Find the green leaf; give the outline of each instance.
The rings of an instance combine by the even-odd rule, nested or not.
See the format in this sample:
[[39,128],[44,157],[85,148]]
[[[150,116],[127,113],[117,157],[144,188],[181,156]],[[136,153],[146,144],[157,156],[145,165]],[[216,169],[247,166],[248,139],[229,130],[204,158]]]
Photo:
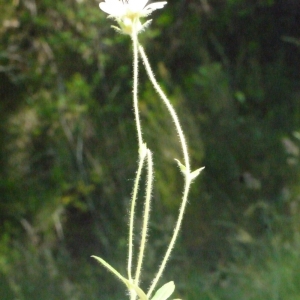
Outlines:
[[177,159],[174,160],[177,162],[177,163],[181,171],[185,176],[186,174],[186,167]]
[[102,258],[95,256],[91,256],[94,258],[110,271],[112,273],[117,277],[126,285],[129,290],[133,290],[132,289],[136,292],[140,299],[141,300],[148,300],[147,296],[146,295],[143,291],[142,289],[141,289],[137,286],[124,277],[115,269],[109,264],[104,260]]
[[129,288],[130,286],[129,287],[130,282],[124,277],[115,269],[109,264],[104,260],[102,258],[95,256],[91,256],[94,258],[110,271],[112,273],[117,277]]
[[202,167],[196,170],[191,173],[190,174],[190,180],[192,180],[196,178],[205,167]]
[[156,292],[154,296],[151,300],[165,300],[169,298],[174,291],[175,289],[175,285],[173,281],[170,281],[164,285]]

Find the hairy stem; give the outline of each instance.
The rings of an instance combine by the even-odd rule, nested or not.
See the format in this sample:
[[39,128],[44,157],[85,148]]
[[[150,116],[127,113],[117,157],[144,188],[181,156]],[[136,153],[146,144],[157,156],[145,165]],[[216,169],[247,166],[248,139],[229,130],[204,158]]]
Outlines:
[[168,260],[170,256],[171,252],[174,247],[181,225],[185,209],[187,203],[188,195],[191,183],[188,179],[185,184],[185,186],[182,200],[180,210],[179,208],[179,213],[175,228],[174,229],[172,237],[164,257],[162,261],[159,269],[148,291],[147,296],[150,300],[151,295],[153,292],[166,266]]
[[144,255],[144,253],[146,245],[148,228],[150,209],[151,196],[153,183],[153,166],[152,155],[151,151],[147,148],[147,157],[148,171],[147,175],[146,192],[145,203],[144,207],[143,224],[141,234],[141,240],[139,254],[136,272],[134,282],[137,287],[139,284],[140,274],[141,272]]
[[129,231],[128,252],[128,269],[127,267],[128,274],[128,278],[131,282],[132,279],[132,275],[131,270],[132,270],[133,250],[133,237],[134,223],[135,209],[138,190],[142,171],[145,159],[146,156],[144,152],[139,155],[139,162],[138,169],[136,175],[131,201],[130,215],[129,218]]
[[143,144],[142,134],[140,118],[139,114],[138,103],[138,42],[137,33],[135,32],[131,35],[133,47],[133,104],[137,131],[139,148],[140,150]]
[[[143,144],[142,133],[140,118],[138,104],[138,65],[139,61],[138,48],[138,40],[137,33],[134,29],[131,36],[133,48],[133,105],[135,117],[137,133],[138,140],[139,160],[139,164],[136,177],[131,201],[131,205],[129,221],[129,231],[128,254],[128,278],[130,282],[133,282],[132,273],[133,249],[134,227],[135,209],[138,191],[141,175],[146,155],[146,146]],[[136,300],[136,293],[134,290],[130,290],[130,296],[131,300]]]
[[190,173],[190,165],[188,152],[187,145],[183,132],[182,128],[179,121],[178,117],[173,107],[156,80],[148,59],[144,50],[142,46],[140,45],[138,46],[139,50],[149,78],[159,96],[160,96],[167,108],[171,116],[176,128],[182,149],[184,161],[184,164],[188,173]]
[[188,152],[187,145],[178,117],[173,107],[156,80],[147,57],[143,48],[140,44],[139,46],[139,51],[146,69],[148,76],[156,91],[166,106],[168,110],[175,125],[176,130],[181,144],[184,161],[185,169],[186,167],[185,178],[185,183],[182,201],[178,217],[173,233],[172,237],[164,257],[157,273],[148,291],[147,296],[149,298],[154,290],[165,268],[178,235],[182,221],[185,208],[187,203],[188,195],[191,183],[190,176],[190,165]]

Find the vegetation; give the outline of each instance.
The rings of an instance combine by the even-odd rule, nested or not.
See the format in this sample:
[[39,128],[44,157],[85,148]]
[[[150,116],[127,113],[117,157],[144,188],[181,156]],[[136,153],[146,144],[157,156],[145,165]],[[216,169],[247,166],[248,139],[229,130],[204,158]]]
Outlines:
[[[299,299],[300,227],[299,206],[300,184],[300,123],[299,88],[300,72],[299,1],[263,0],[198,0],[174,0],[162,11],[157,12],[150,27],[140,38],[146,49],[158,79],[178,112],[186,132],[193,165],[207,167],[192,187],[180,239],[161,283],[175,280],[177,296],[183,299],[256,299]],[[50,299],[117,299],[125,296],[125,289],[89,257],[95,253],[113,263],[116,268],[126,274],[127,210],[136,168],[136,138],[131,99],[131,52],[130,38],[113,32],[94,0],[1,1],[0,16],[0,192],[0,290],[3,299],[45,300]],[[145,137],[155,153],[154,164],[158,168],[153,194],[155,211],[150,228],[151,237],[144,269],[144,284],[148,285],[168,243],[179,207],[182,189],[180,175],[173,159],[181,153],[176,134],[166,117],[167,113],[146,79],[146,73],[140,73],[140,107]]]

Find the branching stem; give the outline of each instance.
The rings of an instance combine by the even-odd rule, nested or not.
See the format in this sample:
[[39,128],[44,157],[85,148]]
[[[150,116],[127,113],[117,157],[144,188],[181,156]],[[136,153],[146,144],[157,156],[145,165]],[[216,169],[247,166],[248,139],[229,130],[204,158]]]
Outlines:
[[176,128],[179,138],[182,149],[184,161],[184,164],[188,173],[190,173],[190,165],[188,152],[187,145],[184,134],[177,115],[173,107],[156,80],[148,59],[144,50],[142,46],[140,45],[139,44],[138,48],[142,58],[148,76],[156,91],[166,106],[171,116]]
[[148,76],[156,91],[166,106],[171,116],[176,128],[179,138],[183,153],[184,163],[186,169],[185,178],[185,182],[182,201],[180,206],[178,218],[174,229],[172,237],[164,257],[157,273],[151,285],[147,294],[147,297],[150,298],[165,268],[178,235],[182,221],[188,197],[191,182],[189,174],[190,174],[190,165],[188,152],[187,145],[178,117],[173,107],[156,80],[151,67],[149,61],[143,48],[140,44],[138,48],[147,72]]

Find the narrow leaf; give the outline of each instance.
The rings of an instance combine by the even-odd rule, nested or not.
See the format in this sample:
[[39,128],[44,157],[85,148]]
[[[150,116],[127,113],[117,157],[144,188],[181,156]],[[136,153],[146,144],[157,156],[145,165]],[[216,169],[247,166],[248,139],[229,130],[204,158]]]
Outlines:
[[175,285],[173,281],[171,281],[165,284],[156,292],[154,296],[151,300],[165,300],[169,298],[174,291],[175,289]]
[[190,174],[190,179],[192,180],[196,178],[205,167],[202,167],[196,170],[191,173]]
[[116,270],[109,264],[104,260],[102,258],[95,256],[91,256],[94,258],[110,271],[112,273],[117,277],[129,288],[129,286],[130,282],[124,277]]
[[177,163],[181,171],[185,176],[186,173],[186,167],[177,159],[174,160],[177,162]]
[[132,283],[127,279],[121,275],[121,274],[105,261],[101,258],[96,256],[91,256],[94,258],[110,271],[112,273],[117,277],[126,285],[129,290],[134,289],[138,296],[139,296],[140,300],[148,300],[147,296],[146,295],[143,291],[142,289]]

